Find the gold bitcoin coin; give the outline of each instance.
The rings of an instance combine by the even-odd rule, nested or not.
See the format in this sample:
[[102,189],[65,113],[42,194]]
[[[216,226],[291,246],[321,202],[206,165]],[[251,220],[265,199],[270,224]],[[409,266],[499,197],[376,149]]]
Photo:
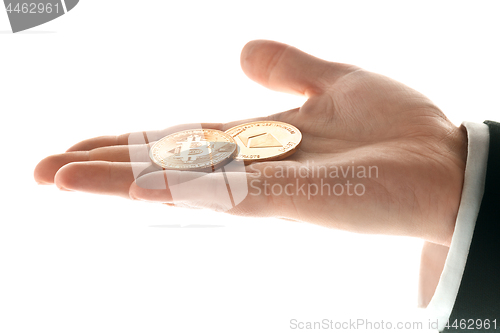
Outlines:
[[294,153],[298,148],[302,139],[302,133],[295,127],[286,123],[275,121],[259,121],[242,124],[224,131],[234,139],[238,145],[238,153],[235,158],[239,160],[249,161],[267,161],[284,159]]
[[157,141],[152,147],[149,153],[151,161],[164,169],[176,170],[205,171],[212,171],[231,161],[237,152],[237,146],[233,138],[227,134],[221,131],[209,129],[194,129],[173,133]]

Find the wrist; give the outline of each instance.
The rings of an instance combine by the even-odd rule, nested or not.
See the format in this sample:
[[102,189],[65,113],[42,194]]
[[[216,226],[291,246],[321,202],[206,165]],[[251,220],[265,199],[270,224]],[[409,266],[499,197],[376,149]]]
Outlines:
[[465,166],[467,161],[468,149],[468,139],[467,130],[464,125],[457,128],[453,136],[451,148],[458,161],[461,161],[460,165],[463,169],[464,174],[465,172]]
[[449,246],[454,232],[457,218],[461,202],[465,176],[465,171],[468,153],[468,136],[466,127],[462,125],[456,128],[450,137],[449,147],[450,151],[451,159],[456,166],[455,179],[453,186],[456,190],[455,199],[453,200],[454,204],[453,204],[449,222],[449,228],[447,228],[447,233],[443,245]]

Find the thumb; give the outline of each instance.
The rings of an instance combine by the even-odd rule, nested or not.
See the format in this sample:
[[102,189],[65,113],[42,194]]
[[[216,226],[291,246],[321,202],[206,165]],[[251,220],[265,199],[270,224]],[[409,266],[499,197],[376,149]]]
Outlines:
[[351,65],[330,62],[317,58],[289,45],[277,42],[265,40],[255,40],[246,44],[242,51],[240,60],[243,71],[249,78],[270,89],[290,93],[297,94],[309,97],[310,96],[320,94],[339,78],[358,69],[358,67]]

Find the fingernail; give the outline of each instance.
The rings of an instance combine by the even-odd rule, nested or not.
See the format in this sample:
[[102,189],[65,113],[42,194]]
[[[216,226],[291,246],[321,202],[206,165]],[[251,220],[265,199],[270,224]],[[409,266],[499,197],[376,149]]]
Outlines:
[[129,192],[129,196],[131,200],[140,201],[145,201],[141,199],[136,197],[133,193]]
[[59,187],[59,190],[63,191],[72,192],[73,192],[73,190],[67,189],[63,187]]

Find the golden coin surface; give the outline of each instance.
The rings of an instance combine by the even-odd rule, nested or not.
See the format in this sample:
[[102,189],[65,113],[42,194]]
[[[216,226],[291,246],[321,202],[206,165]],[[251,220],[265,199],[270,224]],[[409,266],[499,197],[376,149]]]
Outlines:
[[295,127],[286,123],[275,121],[259,121],[242,124],[224,131],[228,134],[235,140],[238,145],[238,153],[235,158],[239,160],[250,161],[267,161],[284,159],[294,153],[298,148],[302,139],[302,133]]
[[177,132],[169,135],[157,141],[152,147],[149,153],[150,158],[153,163],[165,169],[176,170],[205,171],[212,171],[231,161],[237,152],[237,146],[233,138],[227,134],[221,131],[209,129],[195,129]]

